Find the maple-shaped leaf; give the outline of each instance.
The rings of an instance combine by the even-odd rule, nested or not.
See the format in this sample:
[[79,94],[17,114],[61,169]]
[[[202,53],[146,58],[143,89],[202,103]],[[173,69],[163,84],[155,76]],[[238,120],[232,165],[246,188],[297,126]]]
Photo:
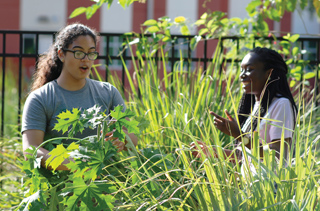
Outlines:
[[144,118],[145,117],[138,116],[140,117],[136,117],[135,120],[137,120],[139,123],[137,127],[139,128],[141,134],[150,124],[150,121]]
[[80,200],[80,209],[87,208],[87,210],[110,210],[114,207],[112,203],[116,200],[111,195],[107,195],[104,193],[111,193],[116,191],[116,187],[112,185],[105,182],[92,182],[87,185],[82,178],[75,178],[73,181],[73,186],[71,187],[73,194],[71,197],[66,197],[63,204],[67,205],[66,210],[78,210],[78,203]]
[[128,117],[128,118],[131,117],[135,116],[134,112],[131,111],[127,109],[123,112],[122,109],[123,111],[123,106],[120,105],[116,107],[115,108],[113,111],[110,111],[110,115],[114,118],[118,120],[120,120],[120,119]]
[[137,127],[139,124],[139,122],[135,120],[128,121],[126,118],[128,118],[134,116],[134,113],[128,109],[124,111],[126,112],[122,112],[123,108],[122,106],[118,106],[114,109],[115,110],[110,112],[110,113],[112,117],[113,118],[117,120],[117,121],[109,127],[112,129],[116,129],[116,130],[113,134],[114,137],[118,137],[120,140],[124,140],[125,138],[125,134],[123,130],[122,130],[124,126],[128,131],[130,133],[139,134],[140,132],[139,128]]
[[50,152],[49,153],[50,157],[46,160],[46,165],[48,168],[49,164],[53,169],[54,170],[65,160],[70,157],[70,155],[69,153],[79,148],[79,145],[74,142],[72,142],[66,149],[63,145],[63,144],[58,145],[57,147]]
[[[76,108],[73,108],[71,113],[69,110],[67,110],[59,114],[57,120],[58,121],[55,125],[53,129],[58,131],[58,132],[62,130],[62,132],[63,134],[68,131],[68,130],[71,124],[74,127],[77,123],[79,120],[80,114],[80,110]],[[80,130],[81,133],[83,129],[82,127],[82,130]]]

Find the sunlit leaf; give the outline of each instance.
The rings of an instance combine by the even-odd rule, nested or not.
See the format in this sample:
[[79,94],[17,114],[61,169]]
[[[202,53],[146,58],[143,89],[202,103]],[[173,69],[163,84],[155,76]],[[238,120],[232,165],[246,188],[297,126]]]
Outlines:
[[148,26],[152,26],[157,25],[157,21],[153,19],[150,19],[146,21],[143,23],[143,25]]
[[147,28],[147,32],[148,31],[151,33],[155,33],[159,31],[160,30],[158,26],[150,26],[152,27]]
[[289,39],[289,40],[291,43],[295,43],[299,38],[300,35],[298,34],[294,34],[296,35],[292,35]]
[[55,125],[53,129],[53,130],[62,131],[62,133],[64,133],[69,130],[68,129],[70,125],[75,125],[77,122],[80,116],[80,110],[76,108],[73,108],[72,112],[71,112],[68,110],[59,114],[57,120],[58,121]]
[[59,145],[49,153],[50,157],[46,160],[46,167],[51,166],[54,171],[58,166],[60,166],[61,165],[63,161],[64,161],[70,157],[69,153],[73,151],[74,150],[78,149],[79,145],[75,144],[77,143],[72,142],[67,148],[63,148],[65,147],[61,144]]
[[304,77],[306,79],[310,79],[315,77],[316,76],[315,72],[309,72],[305,74]]
[[183,25],[182,27],[181,25],[180,31],[182,35],[190,35],[190,33],[189,29],[187,25]]
[[294,47],[292,50],[292,56],[296,56],[298,54],[299,50],[299,48],[298,47]]
[[85,13],[87,8],[85,7],[81,7],[77,8],[73,11],[69,17],[69,18],[73,18],[83,13]]

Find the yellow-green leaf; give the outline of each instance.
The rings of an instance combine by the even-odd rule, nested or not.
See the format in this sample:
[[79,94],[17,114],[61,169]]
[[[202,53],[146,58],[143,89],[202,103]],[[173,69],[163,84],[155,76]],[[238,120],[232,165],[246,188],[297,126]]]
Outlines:
[[152,26],[157,25],[157,21],[153,19],[150,19],[146,21],[143,23],[143,25],[148,26]]
[[304,77],[306,79],[310,79],[316,76],[315,72],[309,72],[305,74]]
[[87,8],[85,7],[81,7],[77,8],[73,11],[69,17],[69,18],[73,18],[83,13],[85,13]]
[[149,31],[151,33],[155,33],[159,31],[160,30],[158,26],[152,26],[148,28],[147,31]]

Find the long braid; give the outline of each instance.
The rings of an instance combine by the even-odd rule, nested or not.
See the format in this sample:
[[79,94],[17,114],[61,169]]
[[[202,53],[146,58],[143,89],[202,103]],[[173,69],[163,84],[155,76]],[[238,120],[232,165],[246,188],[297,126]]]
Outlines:
[[[275,97],[284,97],[288,99],[291,103],[293,110],[294,114],[298,113],[297,112],[297,107],[295,103],[291,92],[288,84],[286,75],[288,72],[288,68],[285,62],[280,54],[273,50],[267,48],[263,48],[257,47],[249,52],[255,53],[259,56],[259,60],[264,63],[264,67],[265,71],[273,69],[269,79],[266,85],[265,90],[260,103],[260,109],[252,116],[256,117],[260,116],[263,117],[266,113],[268,108]],[[248,117],[252,110],[253,106],[255,102],[255,98],[250,94],[244,94],[240,102],[238,112],[239,120],[241,127],[243,126]],[[244,132],[248,132],[251,130],[255,130],[258,122],[258,118],[253,118],[252,127],[250,125]]]

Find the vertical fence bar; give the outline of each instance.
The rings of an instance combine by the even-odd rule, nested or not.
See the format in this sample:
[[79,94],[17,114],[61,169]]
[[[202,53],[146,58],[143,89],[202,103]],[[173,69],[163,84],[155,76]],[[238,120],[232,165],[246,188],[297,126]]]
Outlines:
[[[173,73],[174,69],[174,60],[175,62],[174,58],[175,54],[174,56],[175,43],[173,42],[172,42],[171,55],[171,72]],[[172,81],[173,79],[173,74],[172,75]]]
[[319,85],[320,81],[319,76],[320,78],[319,73],[319,49],[320,51],[319,47],[319,43],[320,41],[317,41],[316,44],[316,50],[317,48],[316,55],[316,75],[314,88],[315,90],[314,101],[315,99],[315,105],[318,106],[319,104],[319,100],[318,102],[317,97],[319,93]]
[[[4,135],[4,114],[5,106],[4,102],[5,98],[5,73],[6,59],[5,55],[6,41],[6,34],[4,31],[3,36],[3,49],[2,54],[3,52],[2,63],[2,93],[1,110],[1,123],[0,138],[2,139]],[[3,169],[2,166],[3,162],[3,158],[1,158],[0,165],[0,176],[2,176]],[[0,149],[1,154],[4,146],[1,144]],[[3,183],[1,179],[0,184],[1,189],[2,189]],[[0,142],[3,143],[2,141]]]
[[18,127],[18,131],[20,131],[20,124],[21,106],[21,102],[22,84],[22,63],[23,45],[23,33],[20,33],[19,36],[19,66],[19,70],[18,93],[18,117],[17,121]]
[[109,82],[108,81],[109,69],[109,58],[108,60],[109,54],[109,48],[110,36],[108,35],[106,35],[106,59],[105,57],[106,66],[105,81]]
[[187,61],[188,59],[187,66],[188,72],[192,72],[190,71],[191,69],[191,52],[190,41],[191,43],[190,38],[187,38],[188,50]]
[[205,39],[204,44],[204,72],[208,71],[207,70],[207,39]]
[[[6,34],[4,31],[3,36],[3,48],[2,71],[2,92],[1,99],[2,97],[1,106],[1,127],[0,134],[2,138],[4,135],[4,119],[5,103],[4,105],[5,99],[5,73],[6,59],[5,55],[6,41]],[[2,151],[2,147],[1,145],[1,149]]]

